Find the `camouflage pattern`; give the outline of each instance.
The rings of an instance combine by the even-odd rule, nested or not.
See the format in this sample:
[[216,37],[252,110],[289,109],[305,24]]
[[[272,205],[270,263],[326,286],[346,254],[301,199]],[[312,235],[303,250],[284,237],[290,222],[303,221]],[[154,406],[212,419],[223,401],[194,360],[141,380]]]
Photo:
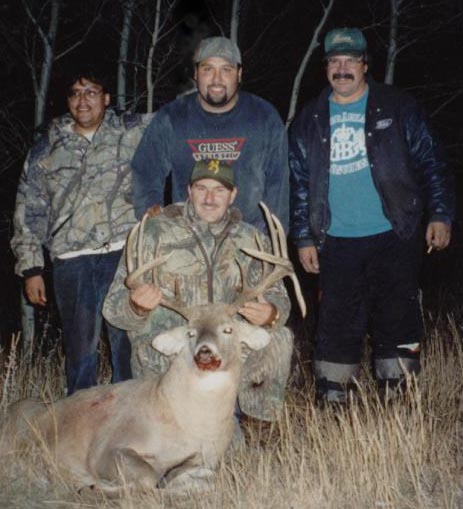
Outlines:
[[[217,224],[208,224],[195,217],[192,205],[188,202],[167,206],[160,215],[146,221],[140,265],[149,261],[154,257],[174,253],[156,269],[155,284],[161,287],[165,298],[173,298],[176,290],[187,307],[211,303],[231,303],[238,298],[242,287],[242,278],[237,261],[242,267],[244,276],[249,286],[255,286],[262,276],[262,263],[243,253],[240,248],[247,247],[256,249],[256,236],[260,237],[265,249],[269,251],[269,239],[252,226],[241,221],[241,214],[235,209],[231,209],[222,222]],[[265,292],[264,297],[278,308],[280,316],[275,328],[270,331],[272,339],[268,347],[259,352],[249,352],[244,366],[240,394],[240,404],[244,413],[260,419],[273,420],[283,401],[284,391],[288,377],[293,346],[293,336],[291,331],[283,326],[289,316],[290,302],[284,286],[281,281]],[[105,301],[103,314],[112,325],[127,330],[132,343],[132,372],[135,377],[160,375],[169,368],[169,360],[151,347],[151,340],[161,332],[185,323],[184,319],[175,312],[160,306],[153,310],[147,318],[136,314],[129,305],[129,291],[124,282],[127,275],[126,261],[123,256]],[[132,257],[138,264],[136,242],[132,248]],[[149,272],[144,277],[145,282],[153,283],[153,274]]]
[[44,264],[42,246],[48,249],[52,259],[67,253],[84,249],[97,249],[125,239],[129,229],[136,223],[131,200],[131,188],[130,161],[144,129],[152,117],[148,115],[125,115],[120,117],[108,109],[103,120],[91,141],[72,130],[73,120],[70,114],[54,119],[47,131],[34,145],[28,155],[19,183],[14,221],[15,233],[11,244],[17,259],[15,271],[19,275],[32,268],[42,268]]

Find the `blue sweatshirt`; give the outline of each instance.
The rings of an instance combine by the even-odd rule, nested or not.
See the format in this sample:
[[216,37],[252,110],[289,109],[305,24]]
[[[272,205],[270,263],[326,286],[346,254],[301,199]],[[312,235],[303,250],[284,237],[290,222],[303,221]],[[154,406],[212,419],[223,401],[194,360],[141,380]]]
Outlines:
[[132,161],[135,212],[139,219],[152,204],[163,205],[167,175],[172,174],[172,187],[170,201],[177,202],[186,200],[189,178],[195,161],[203,159],[219,159],[231,162],[238,192],[235,204],[243,215],[243,219],[261,230],[265,230],[265,221],[258,203],[263,200],[273,213],[277,215],[286,231],[288,227],[289,199],[289,179],[286,131],[278,113],[270,103],[254,95],[240,91],[238,102],[231,111],[219,114],[204,111],[200,104],[196,93],[181,97],[169,103],[159,110],[146,130]]

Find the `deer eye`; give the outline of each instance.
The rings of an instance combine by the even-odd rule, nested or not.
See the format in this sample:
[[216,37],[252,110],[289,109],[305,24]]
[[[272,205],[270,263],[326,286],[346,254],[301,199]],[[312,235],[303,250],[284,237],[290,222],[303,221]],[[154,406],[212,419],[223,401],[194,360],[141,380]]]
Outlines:
[[196,336],[196,332],[193,330],[189,330],[187,333],[187,337],[190,338],[194,338]]
[[232,334],[233,330],[233,328],[229,326],[223,329],[223,333],[226,334]]

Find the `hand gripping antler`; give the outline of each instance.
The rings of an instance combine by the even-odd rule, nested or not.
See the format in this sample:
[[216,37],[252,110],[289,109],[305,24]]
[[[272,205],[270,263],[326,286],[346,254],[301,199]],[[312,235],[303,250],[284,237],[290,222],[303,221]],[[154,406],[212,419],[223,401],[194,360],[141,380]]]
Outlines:
[[[129,289],[133,289],[141,284],[141,277],[147,272],[152,270],[152,281],[154,285],[157,281],[157,277],[156,268],[166,262],[173,252],[163,256],[157,256],[157,248],[154,254],[154,258],[146,263],[142,264],[143,254],[144,232],[146,220],[151,216],[145,214],[140,222],[135,225],[128,236],[126,251],[127,276],[125,282]],[[186,319],[189,320],[190,315],[188,306],[178,297],[178,289],[176,285],[175,290],[175,299],[170,299],[162,298],[159,304],[178,313]],[[136,270],[132,252],[134,248],[135,236],[137,240],[136,245],[137,261],[138,265]]]
[[[298,280],[292,263],[289,259],[285,233],[283,228],[278,218],[272,214],[264,202],[259,202],[262,208],[267,222],[272,246],[273,253],[269,253],[264,250],[259,238],[256,235],[256,242],[259,249],[241,248],[242,251],[251,256],[264,262],[264,268],[262,278],[257,286],[251,288],[246,285],[244,274],[242,274],[243,284],[243,292],[240,298],[232,304],[237,307],[239,307],[247,301],[253,299],[262,294],[275,283],[284,277],[289,276],[293,283],[296,297],[298,303],[303,317],[306,317],[306,306]],[[273,269],[270,273],[270,265],[273,265]]]
[[[276,216],[272,214],[264,203],[260,202],[262,208],[269,227],[269,231],[273,253],[266,252],[258,236],[256,236],[256,242],[258,249],[242,248],[243,252],[263,262],[263,272],[261,281],[254,287],[249,287],[246,283],[246,278],[240,265],[243,288],[241,296],[229,306],[227,313],[232,314],[246,302],[253,299],[262,294],[279,280],[289,276],[293,282],[296,296],[303,318],[306,314],[306,306],[299,283],[292,264],[288,257],[286,238],[282,225]],[[149,216],[146,213],[141,222],[134,227],[128,237],[126,251],[126,260],[128,273],[126,284],[128,288],[133,289],[141,283],[140,279],[147,272],[152,270],[152,280],[155,285],[157,281],[156,267],[164,263],[172,253],[162,256],[158,256],[156,251],[153,259],[146,263],[142,263],[145,223]],[[176,285],[174,299],[161,298],[161,305],[178,313],[188,320],[195,315],[197,306],[188,306],[180,299],[178,289]],[[136,236],[137,269],[134,262],[133,256],[135,238]]]

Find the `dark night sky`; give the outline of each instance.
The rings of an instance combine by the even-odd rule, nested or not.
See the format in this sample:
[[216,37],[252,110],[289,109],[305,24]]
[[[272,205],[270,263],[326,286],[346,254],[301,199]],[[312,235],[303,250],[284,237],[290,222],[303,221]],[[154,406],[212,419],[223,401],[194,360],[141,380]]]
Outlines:
[[[416,8],[412,17],[404,20],[408,30],[419,27],[417,40],[400,54],[396,70],[396,85],[409,90],[426,106],[434,126],[447,147],[450,161],[457,173],[460,191],[463,159],[463,134],[460,118],[463,107],[463,68],[460,55],[463,44],[463,0],[413,2]],[[321,14],[320,3],[303,0],[242,0],[243,7],[238,40],[243,54],[245,89],[262,96],[273,103],[285,119],[287,113],[293,80]],[[17,321],[17,303],[18,282],[12,276],[13,257],[8,247],[17,178],[32,134],[33,99],[30,74],[21,57],[25,19],[21,1],[0,0],[0,47],[2,90],[0,101],[0,150],[5,150],[12,138],[11,124],[19,137],[15,143],[16,163],[5,169],[0,162],[0,251],[2,255],[0,305],[0,332],[11,329]],[[220,35],[220,26],[227,27],[232,0],[215,0],[209,10],[204,0],[180,0],[171,22],[170,40],[175,40],[177,49],[169,63],[174,70],[157,89],[156,104],[160,105],[174,98],[184,85],[192,71],[190,63],[193,42],[201,35]],[[47,112],[47,118],[65,112],[65,103],[62,88],[63,77],[78,60],[85,61],[96,60],[115,78],[118,52],[119,29],[121,21],[119,3],[115,0],[109,0],[100,19],[82,45],[54,65]],[[370,71],[375,79],[383,80],[386,53],[387,25],[380,22],[387,17],[389,3],[384,0],[336,0],[332,13],[322,33],[335,26],[356,26],[364,28],[372,58]],[[64,0],[63,17],[58,33],[58,49],[69,43],[77,30],[83,34],[96,0]],[[308,66],[301,85],[299,106],[319,92],[326,82],[321,61],[321,50],[317,49]],[[144,24],[150,17],[143,14],[136,19],[131,45],[132,58],[143,63],[146,44]],[[141,88],[144,84],[144,69],[139,67],[137,78],[130,77]],[[169,48],[167,37],[159,47],[159,53],[165,54]],[[30,28],[26,40],[33,40]],[[229,35],[226,27],[223,35]]]

